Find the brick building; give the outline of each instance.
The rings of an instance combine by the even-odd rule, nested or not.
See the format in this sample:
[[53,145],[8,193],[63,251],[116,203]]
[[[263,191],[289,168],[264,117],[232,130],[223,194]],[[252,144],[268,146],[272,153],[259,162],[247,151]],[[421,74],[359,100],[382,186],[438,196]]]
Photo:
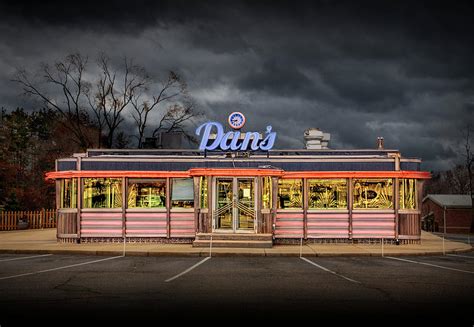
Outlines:
[[471,228],[471,199],[470,195],[428,194],[422,201],[422,225],[425,230],[439,232],[444,232],[444,213],[446,216],[446,233],[469,233]]

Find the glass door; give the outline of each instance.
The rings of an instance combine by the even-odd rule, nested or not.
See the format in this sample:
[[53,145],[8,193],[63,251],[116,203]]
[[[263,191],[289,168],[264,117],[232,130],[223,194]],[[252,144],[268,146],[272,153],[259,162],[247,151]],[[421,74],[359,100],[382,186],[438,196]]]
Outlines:
[[255,212],[255,200],[254,179],[243,179],[239,178],[237,180],[238,196],[238,200],[236,204],[236,215],[236,228],[240,230],[254,230]]
[[214,229],[217,231],[238,232],[254,232],[256,215],[255,206],[256,195],[255,190],[255,178],[235,178],[217,178],[214,197],[215,203],[213,218]]
[[216,203],[215,218],[215,228],[223,230],[233,230],[233,179],[217,179],[216,195],[217,197]]

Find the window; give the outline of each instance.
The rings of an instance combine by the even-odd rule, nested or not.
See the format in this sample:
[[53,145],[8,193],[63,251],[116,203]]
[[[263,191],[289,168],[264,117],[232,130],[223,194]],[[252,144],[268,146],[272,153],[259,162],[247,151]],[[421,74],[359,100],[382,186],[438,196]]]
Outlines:
[[278,209],[302,209],[302,179],[280,179],[278,182]]
[[128,208],[166,208],[166,179],[129,179],[128,184]]
[[77,208],[77,180],[76,178],[72,178],[70,179],[64,179],[60,180],[60,208]]
[[392,179],[354,179],[353,199],[354,201],[353,208],[358,209],[389,209],[393,208],[393,184]]
[[118,208],[122,207],[122,180],[114,178],[84,178],[83,203],[83,208]]
[[208,206],[208,192],[207,181],[207,177],[203,176],[201,176],[199,182],[200,180],[200,207],[203,208],[207,208]]
[[270,209],[272,205],[272,192],[271,194],[272,188],[272,181],[271,177],[263,177],[262,196],[262,208],[266,209]]
[[194,195],[193,178],[172,178],[172,190],[171,203],[173,208],[194,208]]
[[344,179],[308,179],[308,187],[309,191],[308,196],[309,203],[308,204],[308,208],[313,209],[347,209],[347,181]]
[[399,209],[417,209],[417,196],[416,179],[399,179]]

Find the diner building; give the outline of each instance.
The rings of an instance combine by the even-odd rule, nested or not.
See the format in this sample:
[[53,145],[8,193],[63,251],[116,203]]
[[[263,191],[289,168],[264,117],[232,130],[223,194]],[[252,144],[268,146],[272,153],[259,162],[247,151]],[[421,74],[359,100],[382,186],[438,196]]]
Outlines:
[[195,131],[202,139],[198,150],[137,149],[91,149],[71,157],[56,160],[56,170],[47,174],[47,179],[54,179],[56,183],[58,217],[57,232],[58,241],[79,243],[92,242],[171,242],[192,243],[196,246],[208,246],[212,240],[214,246],[233,246],[270,247],[277,243],[310,242],[380,242],[405,243],[420,242],[420,209],[423,181],[431,177],[429,173],[420,171],[420,159],[402,157],[398,150],[385,149],[381,138],[374,149],[338,150],[326,148],[330,136],[317,130],[307,130],[305,134],[308,149],[276,150],[272,148],[276,135],[268,125],[266,133],[239,132],[246,120],[241,113],[240,121],[229,115],[230,131],[225,132],[223,126],[214,122],[204,124]]

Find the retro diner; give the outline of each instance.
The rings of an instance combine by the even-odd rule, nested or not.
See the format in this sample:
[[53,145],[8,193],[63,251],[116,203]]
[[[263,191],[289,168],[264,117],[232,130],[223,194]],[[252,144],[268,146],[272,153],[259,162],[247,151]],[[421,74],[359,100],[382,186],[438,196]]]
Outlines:
[[296,150],[272,150],[277,135],[269,125],[264,133],[241,131],[246,119],[241,113],[232,113],[227,121],[231,128],[227,131],[219,122],[209,122],[198,127],[195,134],[202,139],[198,150],[120,149],[95,149],[56,161],[56,170],[47,174],[47,178],[55,179],[58,217],[57,232],[58,242],[187,242],[199,246],[208,246],[211,240],[218,246],[237,246],[271,247],[274,243],[307,242],[369,242],[382,240],[399,243],[420,242],[420,207],[423,181],[431,177],[429,173],[420,171],[421,160],[401,157],[400,151],[383,149],[383,139],[379,138],[377,148],[362,150],[336,150],[327,148],[329,135],[316,129],[305,131],[306,149]]

